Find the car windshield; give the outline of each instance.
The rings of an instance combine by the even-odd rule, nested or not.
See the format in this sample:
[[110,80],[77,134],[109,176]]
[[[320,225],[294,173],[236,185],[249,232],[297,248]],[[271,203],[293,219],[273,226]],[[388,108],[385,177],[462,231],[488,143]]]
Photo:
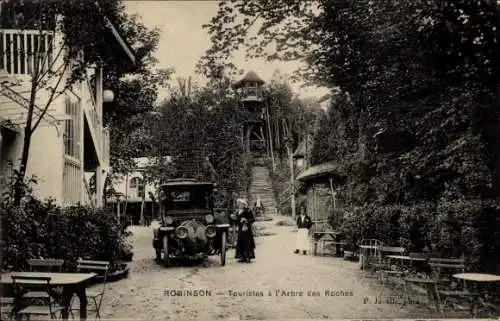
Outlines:
[[211,206],[211,194],[209,190],[205,187],[199,186],[191,186],[189,187],[173,187],[166,190],[166,195],[165,206],[167,211],[200,210],[210,210]]

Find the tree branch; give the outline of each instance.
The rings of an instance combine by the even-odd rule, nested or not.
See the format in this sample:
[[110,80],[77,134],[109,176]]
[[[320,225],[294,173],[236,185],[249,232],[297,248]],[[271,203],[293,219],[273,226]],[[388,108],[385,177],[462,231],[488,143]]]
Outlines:
[[50,105],[59,95],[55,97],[54,96],[59,85],[65,75],[65,71],[68,65],[68,63],[64,63],[64,68],[53,90],[52,91],[50,96],[41,114],[32,129],[32,133],[36,129],[47,112],[50,106]]
[[[64,46],[60,46],[60,47],[57,54],[53,59],[51,65],[46,68],[48,69],[39,76],[40,80],[42,79],[51,71],[55,64],[58,60],[62,52],[63,52]],[[53,38],[52,41],[54,40]],[[48,56],[47,54],[46,56]]]

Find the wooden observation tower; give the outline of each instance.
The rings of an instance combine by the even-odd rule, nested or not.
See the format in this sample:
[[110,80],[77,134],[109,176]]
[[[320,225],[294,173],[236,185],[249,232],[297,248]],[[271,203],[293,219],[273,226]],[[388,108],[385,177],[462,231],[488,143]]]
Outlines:
[[243,127],[243,136],[245,148],[247,155],[252,155],[260,157],[265,156],[266,152],[269,153],[269,144],[267,127],[268,113],[264,101],[262,86],[265,82],[254,72],[250,71],[239,81],[234,84],[233,87],[237,92],[242,106],[247,117],[246,117],[242,127]]

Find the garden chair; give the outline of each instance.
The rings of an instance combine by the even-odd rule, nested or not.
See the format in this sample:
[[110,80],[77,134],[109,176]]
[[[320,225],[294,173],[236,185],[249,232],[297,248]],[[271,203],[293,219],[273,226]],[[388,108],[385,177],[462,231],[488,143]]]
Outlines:
[[62,272],[62,268],[64,264],[64,260],[62,259],[29,259],[27,262],[30,268],[31,273],[32,272]]
[[379,246],[379,258],[377,263],[373,264],[374,267],[379,276],[379,280],[383,283],[389,282],[390,278],[400,277],[405,273],[399,268],[391,265],[391,260],[386,257],[392,255],[404,255],[406,250],[402,247],[384,246]]
[[469,301],[469,306],[472,299],[475,295],[475,294],[468,291],[466,282],[457,280],[452,277],[453,274],[458,273],[464,273],[466,268],[464,255],[459,258],[430,258],[429,263],[430,266],[433,270],[435,279],[439,281],[437,300],[443,317],[445,317],[445,311],[448,307],[453,306],[453,310],[458,310],[456,305],[460,305],[460,301]]
[[381,244],[379,240],[373,239],[362,239],[359,246],[360,248],[360,259],[359,257],[360,268],[364,270],[369,270],[374,274],[374,268],[376,264],[380,263],[380,251],[379,251]]
[[100,314],[101,307],[105,291],[108,276],[109,268],[109,261],[80,260],[77,261],[77,266],[78,272],[84,273],[92,272],[100,274],[103,274],[103,279],[102,286],[98,289],[95,290],[91,289],[86,291],[86,296],[89,301],[91,300],[94,304],[94,308],[88,309],[88,311],[95,312],[97,319],[101,319]]
[[13,308],[14,298],[10,297],[2,297],[4,296],[0,297],[0,319],[2,320],[6,319],[10,320],[14,318],[13,312]]
[[12,275],[13,287],[16,294],[28,290],[28,294],[31,289],[36,289],[45,288],[45,292],[49,294],[48,299],[45,304],[29,305],[16,313],[20,316],[26,316],[29,321],[31,316],[48,316],[52,319],[55,319],[57,313],[61,313],[64,308],[56,303],[52,296],[51,277],[19,276]]
[[[59,259],[29,259],[27,262],[29,266],[31,272],[62,272],[62,268],[65,260]],[[31,300],[46,300],[49,298],[49,294],[45,291],[31,291],[27,293],[22,297]],[[52,290],[53,295],[62,294],[62,288],[57,288]]]

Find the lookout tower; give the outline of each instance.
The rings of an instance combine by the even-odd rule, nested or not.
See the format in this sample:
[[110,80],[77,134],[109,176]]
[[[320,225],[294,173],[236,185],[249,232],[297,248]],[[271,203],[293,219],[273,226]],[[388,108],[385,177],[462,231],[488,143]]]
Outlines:
[[268,148],[266,125],[267,115],[265,107],[264,109],[262,86],[265,82],[254,72],[250,71],[239,81],[234,84],[233,87],[237,92],[242,106],[247,115],[243,127],[244,140],[247,153],[265,154]]

